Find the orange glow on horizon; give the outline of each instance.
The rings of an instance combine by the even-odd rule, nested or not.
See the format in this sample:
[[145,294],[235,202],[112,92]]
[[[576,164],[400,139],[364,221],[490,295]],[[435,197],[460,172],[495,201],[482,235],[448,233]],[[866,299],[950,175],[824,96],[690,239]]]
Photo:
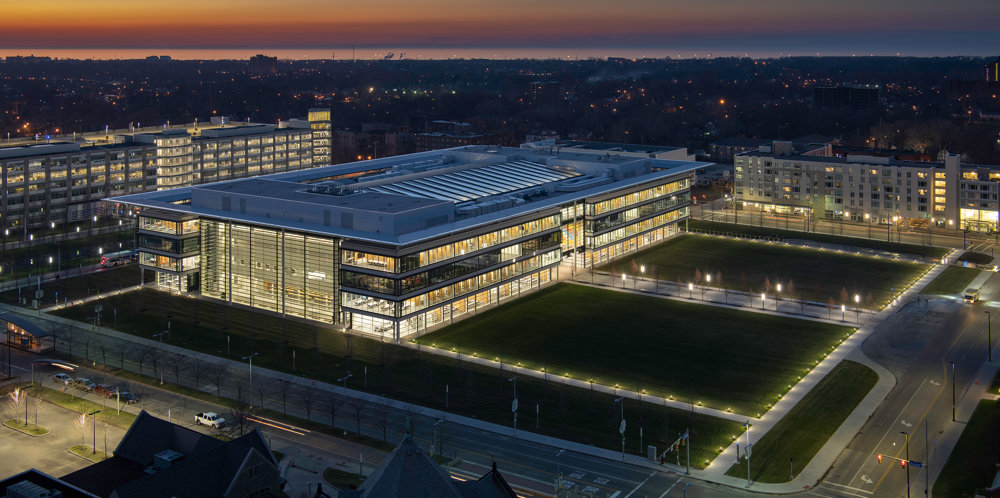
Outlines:
[[708,0],[625,0],[617,3],[600,0],[508,0],[501,2],[494,0],[371,0],[359,3],[342,0],[211,0],[173,0],[169,2],[138,2],[118,0],[49,0],[43,3],[19,2],[4,5],[0,23],[0,47],[208,47],[276,47],[376,45],[446,46],[515,44],[522,45],[561,43],[573,46],[585,43],[673,43],[697,36],[798,33],[807,36],[818,30],[830,33],[886,32],[885,18],[894,20],[888,30],[917,29],[995,30],[992,13],[1000,15],[1000,2],[988,6],[977,0],[954,0],[944,3],[909,0],[814,2],[795,0]]

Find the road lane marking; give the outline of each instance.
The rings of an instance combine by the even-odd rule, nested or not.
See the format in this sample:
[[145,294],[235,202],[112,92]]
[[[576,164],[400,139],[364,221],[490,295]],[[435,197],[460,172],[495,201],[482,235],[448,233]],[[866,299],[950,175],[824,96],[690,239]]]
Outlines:
[[623,498],[629,498],[633,494],[647,482],[654,476],[658,473],[654,471],[653,471],[648,476]]
[[[822,485],[829,485],[850,490],[857,492],[868,494],[874,494],[873,492],[858,488],[850,486],[837,483],[829,482],[823,482]],[[871,479],[866,480],[866,476],[862,476],[862,480],[870,483],[874,481],[869,480]]]
[[679,478],[669,487],[667,489],[664,493],[659,496],[659,498],[663,498],[678,484],[683,480],[683,476]]
[[[927,379],[925,378],[911,396],[909,400],[899,412],[897,416],[893,421],[890,428],[896,425],[897,421],[900,420],[902,415],[907,409],[920,391],[927,382]],[[884,433],[873,449],[875,452],[881,446],[890,433],[891,430]],[[854,475],[848,482],[852,483],[864,469],[867,464],[868,463],[862,465]],[[939,397],[941,391],[939,391]],[[867,458],[864,459],[867,462]],[[887,474],[888,469],[886,471]]]

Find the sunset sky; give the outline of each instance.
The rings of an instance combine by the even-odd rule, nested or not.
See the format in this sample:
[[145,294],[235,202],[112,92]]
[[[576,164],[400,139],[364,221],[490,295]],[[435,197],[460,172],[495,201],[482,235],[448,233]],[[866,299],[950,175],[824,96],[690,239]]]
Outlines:
[[100,48],[271,48],[328,47],[406,48],[411,47],[652,47],[745,50],[824,51],[922,54],[991,54],[1000,50],[1000,0],[540,0],[426,0],[421,2],[401,0],[175,0],[143,3],[132,0],[50,0],[41,2],[5,2],[0,19],[0,47],[7,49]]

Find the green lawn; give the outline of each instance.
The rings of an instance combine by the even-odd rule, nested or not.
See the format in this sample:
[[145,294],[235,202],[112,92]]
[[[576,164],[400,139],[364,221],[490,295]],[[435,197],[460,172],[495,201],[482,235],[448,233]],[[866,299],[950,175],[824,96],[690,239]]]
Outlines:
[[962,293],[973,280],[980,274],[982,270],[967,267],[955,266],[949,266],[920,292],[922,294],[931,294],[940,295]]
[[950,249],[934,246],[899,243],[862,238],[839,236],[820,233],[778,229],[737,224],[690,219],[689,226],[692,230],[701,230],[734,235],[765,237],[773,237],[781,239],[795,239],[881,250],[939,259],[947,253]]
[[[104,322],[118,330],[147,338],[165,329],[169,319],[172,333],[163,342],[236,360],[255,351],[254,365],[334,383],[350,371],[354,376],[348,387],[424,406],[505,425],[511,425],[512,383],[507,381],[511,370],[475,365],[355,335],[340,334],[321,324],[284,320],[279,316],[146,289],[103,299],[104,310],[118,309],[118,323]],[[614,396],[524,377],[517,382],[517,394],[522,407],[518,428],[608,449],[621,449],[618,431],[620,406],[614,402]],[[644,427],[645,443],[665,447],[689,426],[692,431],[692,466],[699,468],[717,455],[717,447],[726,446],[740,429],[737,423],[633,399],[626,400],[629,417],[628,452],[638,454],[638,427]],[[74,355],[114,368],[118,365],[119,351],[84,350],[82,334],[75,334]],[[94,303],[55,312],[79,320],[92,315]],[[165,378],[171,382],[173,374],[169,357],[161,361],[160,368],[167,367]],[[535,431],[534,406],[540,405],[539,429]],[[342,407],[337,417],[354,417],[354,412]],[[154,376],[152,364],[142,367],[146,376]],[[367,388],[363,388],[361,378],[367,366]],[[444,392],[447,386],[451,395],[446,409]],[[134,362],[139,351],[131,350],[126,352]],[[213,383],[207,374],[200,380],[202,385]],[[292,354],[297,353],[293,371]],[[231,375],[224,382],[236,382]],[[326,409],[327,397],[320,399]],[[61,342],[70,338],[63,334]]]
[[847,327],[682,302],[564,283],[419,338],[418,343],[490,358],[501,358],[507,363],[579,379],[594,379],[595,383],[647,391],[650,395],[699,402],[710,407],[752,415],[762,413],[801,376],[853,330]]
[[[101,292],[115,291],[119,289],[139,284],[140,276],[140,270],[138,265],[133,264],[121,267],[111,268],[96,272],[79,276],[74,275],[75,269],[70,271],[68,275],[59,279],[41,284],[40,288],[45,292],[42,301],[42,307],[53,306],[57,297],[61,304],[67,299],[72,300],[82,299]],[[33,284],[23,286],[20,292],[16,289],[0,292],[0,302],[11,304],[17,304],[19,296],[29,299],[26,304],[30,306],[38,286]],[[102,323],[113,319],[113,310],[109,309],[102,314]],[[93,307],[90,314],[93,315]]]
[[[751,472],[753,481],[771,483],[788,482],[790,471],[798,475],[876,383],[879,378],[876,373],[864,365],[844,360],[818,384],[780,421],[762,438],[752,440]],[[746,478],[747,470],[745,458],[740,463],[734,464],[726,474],[731,476]]]
[[28,422],[26,423],[24,418],[17,418],[4,421],[3,425],[5,426],[33,436],[42,436],[51,432],[51,429],[44,426],[33,424],[29,416]]
[[997,471],[995,463],[1000,460],[1000,404],[991,400],[983,400],[979,403],[934,485],[933,496],[952,497],[974,496],[974,491],[990,486]]
[[832,299],[835,305],[850,304],[855,294],[859,295],[863,306],[880,307],[890,298],[892,288],[896,294],[929,269],[928,265],[781,245],[696,235],[681,235],[637,254],[604,266],[602,270],[617,273],[623,272],[634,275],[644,266],[646,275],[683,283],[695,281],[700,275],[700,282],[707,283],[707,275],[711,275],[711,286],[760,293],[768,286],[768,295],[777,293],[777,284],[782,284],[781,295],[825,303]]

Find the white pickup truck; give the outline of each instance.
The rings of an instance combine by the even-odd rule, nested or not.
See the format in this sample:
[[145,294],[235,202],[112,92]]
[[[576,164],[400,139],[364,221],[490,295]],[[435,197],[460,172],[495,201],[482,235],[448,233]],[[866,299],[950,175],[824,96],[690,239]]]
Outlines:
[[203,412],[195,415],[195,423],[198,425],[207,425],[216,429],[221,428],[225,423],[225,419],[214,412]]

